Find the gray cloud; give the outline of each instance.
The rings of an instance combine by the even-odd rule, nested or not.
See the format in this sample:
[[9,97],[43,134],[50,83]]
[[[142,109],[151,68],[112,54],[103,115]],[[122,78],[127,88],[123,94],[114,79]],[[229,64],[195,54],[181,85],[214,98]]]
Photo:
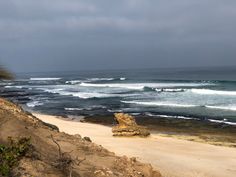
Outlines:
[[120,68],[163,67],[230,65],[236,65],[235,52],[236,38],[234,34],[236,30],[236,23],[234,23],[236,16],[236,1],[230,0],[225,1],[217,0],[168,0],[101,0],[97,1],[93,0],[43,0],[39,1],[31,0],[9,0],[7,1],[0,1],[0,61],[15,71],[66,70]]

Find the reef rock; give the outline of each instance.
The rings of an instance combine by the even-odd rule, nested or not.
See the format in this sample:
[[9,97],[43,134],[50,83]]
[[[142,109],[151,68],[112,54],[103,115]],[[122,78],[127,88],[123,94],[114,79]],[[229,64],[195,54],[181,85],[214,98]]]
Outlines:
[[134,117],[128,114],[120,113],[115,113],[114,115],[115,117],[116,122],[117,120],[118,125],[117,125],[112,128],[113,136],[140,136],[145,137],[150,135],[150,133],[147,129],[146,127],[137,125],[137,124]]

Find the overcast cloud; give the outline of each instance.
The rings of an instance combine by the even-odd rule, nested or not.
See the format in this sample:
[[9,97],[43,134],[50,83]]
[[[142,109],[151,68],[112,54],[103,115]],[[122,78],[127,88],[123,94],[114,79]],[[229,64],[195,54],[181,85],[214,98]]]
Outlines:
[[0,0],[0,62],[16,72],[27,71],[45,71],[93,69],[102,69],[166,67],[209,66],[236,65],[236,25],[235,21],[236,17],[236,0],[179,0],[39,0]]

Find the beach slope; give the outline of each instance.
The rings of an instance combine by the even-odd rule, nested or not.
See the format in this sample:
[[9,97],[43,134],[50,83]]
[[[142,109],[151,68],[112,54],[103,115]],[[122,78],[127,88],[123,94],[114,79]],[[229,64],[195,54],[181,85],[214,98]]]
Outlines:
[[145,162],[150,163],[166,177],[236,177],[236,148],[217,146],[201,143],[183,140],[167,137],[160,136],[156,134],[152,134],[149,138],[127,138],[113,137],[110,127],[101,125],[71,121],[53,116],[38,114],[33,114],[43,121],[53,124],[59,127],[60,131],[65,132],[72,135],[79,134],[83,136],[89,136],[95,144],[99,144],[113,152],[114,152],[118,155],[126,155],[129,157],[136,157],[140,160]]
[[0,175],[23,177],[30,176],[45,177],[118,177],[162,177],[158,171],[154,171],[151,165],[142,163],[133,158],[121,157],[117,156],[112,152],[90,141],[89,138],[83,138],[78,134],[74,136],[61,132],[59,132],[56,126],[41,121],[31,114],[25,111],[18,106],[12,103],[0,98],[0,169]]

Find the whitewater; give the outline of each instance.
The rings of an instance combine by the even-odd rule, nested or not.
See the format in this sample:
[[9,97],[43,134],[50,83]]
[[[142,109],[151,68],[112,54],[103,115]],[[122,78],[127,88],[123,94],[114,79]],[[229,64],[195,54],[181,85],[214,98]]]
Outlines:
[[[171,71],[161,72],[148,70],[140,72],[120,71],[115,72],[101,71],[97,73],[93,72],[80,72],[71,74],[35,75],[27,75],[18,78],[14,81],[4,81],[1,85],[5,91],[20,95],[17,101],[26,107],[35,111],[42,111],[47,113],[67,115],[110,115],[116,112],[126,112],[135,115],[140,115],[162,117],[165,115],[172,118],[178,118],[206,120],[225,123],[236,122],[236,82],[231,73],[223,79],[221,73],[208,74],[200,72],[195,73],[179,72],[172,73]],[[215,79],[220,77],[220,80]]]

